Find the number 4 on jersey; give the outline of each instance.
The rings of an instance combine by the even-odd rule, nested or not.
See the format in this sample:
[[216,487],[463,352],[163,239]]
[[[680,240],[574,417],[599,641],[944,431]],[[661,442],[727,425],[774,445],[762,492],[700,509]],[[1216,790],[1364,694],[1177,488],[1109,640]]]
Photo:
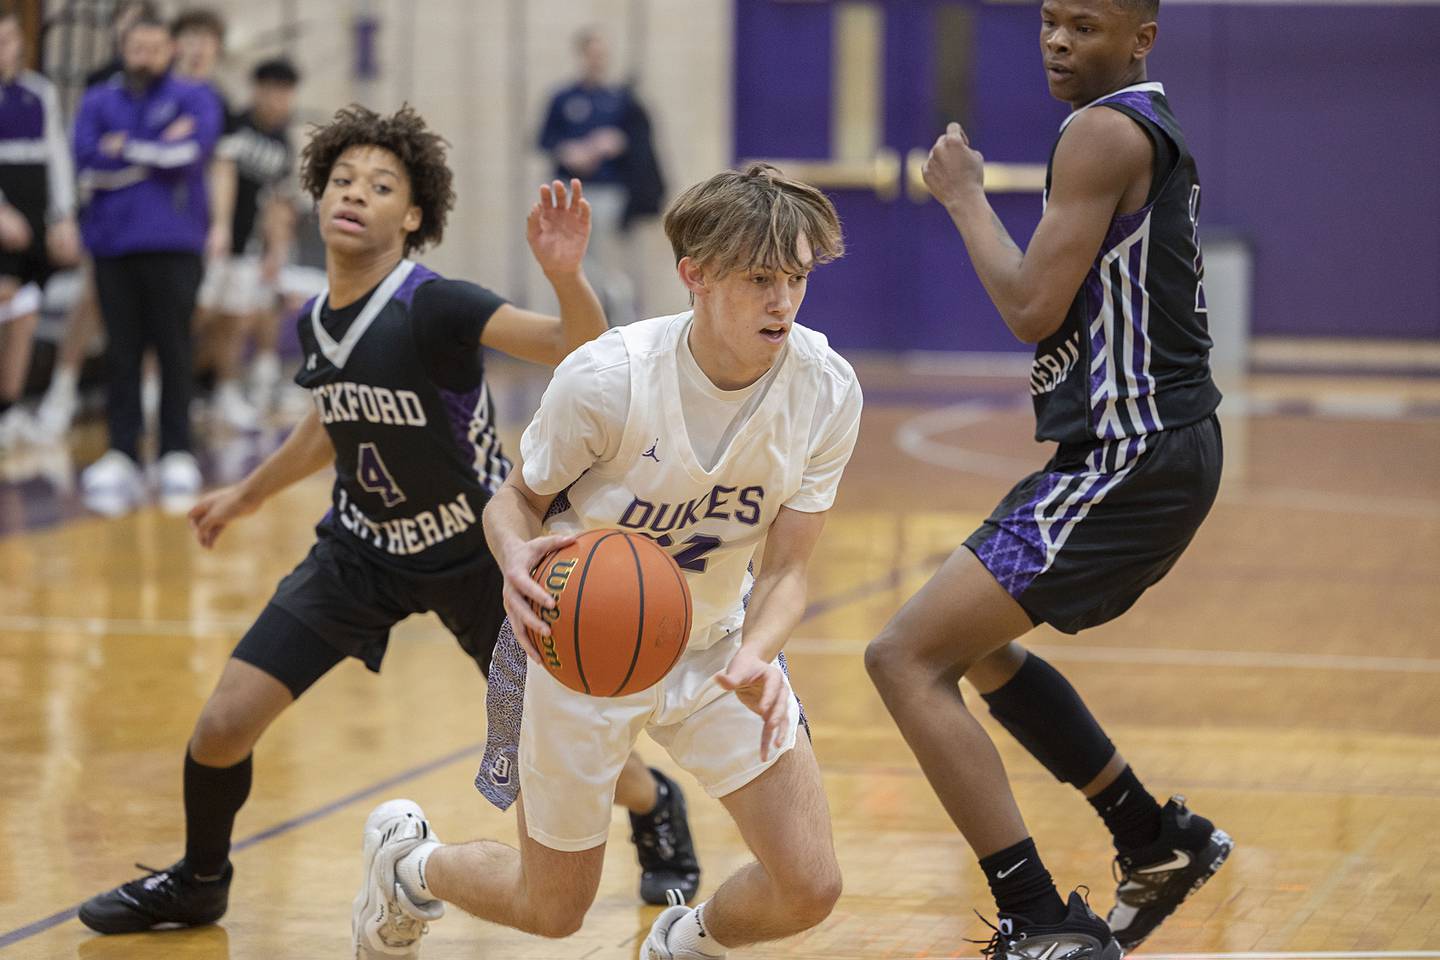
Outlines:
[[380,496],[386,508],[391,508],[407,499],[396,483],[382,459],[375,444],[369,441],[359,444],[358,455],[357,478],[362,489]]

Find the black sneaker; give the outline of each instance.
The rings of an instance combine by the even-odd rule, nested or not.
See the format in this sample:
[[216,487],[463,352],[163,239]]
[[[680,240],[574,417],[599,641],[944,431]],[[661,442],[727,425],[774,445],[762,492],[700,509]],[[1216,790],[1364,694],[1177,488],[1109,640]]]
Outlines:
[[994,935],[981,952],[988,960],[1121,960],[1123,953],[1107,924],[1095,915],[1079,891],[1070,893],[1066,917],[1057,924],[1047,925],[1034,924],[1022,917],[1001,914]]
[[670,890],[678,891],[680,902],[690,903],[699,886],[700,870],[690,833],[684,796],[678,785],[659,771],[651,767],[651,772],[656,780],[658,796],[656,807],[647,815],[630,814],[632,837],[641,869],[640,895],[643,901],[653,905],[675,905],[676,898],[667,895]]
[[1141,943],[1193,893],[1206,883],[1224,863],[1233,848],[1233,840],[1208,820],[1189,811],[1182,796],[1175,796],[1168,801],[1162,812],[1160,837],[1147,847],[1117,855],[1114,868],[1118,885],[1114,906],[1107,918],[1119,943],[1128,951]]
[[216,923],[226,912],[233,868],[228,862],[220,878],[212,881],[197,881],[184,869],[183,860],[164,870],[156,870],[140,864],[135,865],[149,874],[87,900],[79,909],[79,919],[91,929],[104,934],[133,933],[164,927],[187,927]]

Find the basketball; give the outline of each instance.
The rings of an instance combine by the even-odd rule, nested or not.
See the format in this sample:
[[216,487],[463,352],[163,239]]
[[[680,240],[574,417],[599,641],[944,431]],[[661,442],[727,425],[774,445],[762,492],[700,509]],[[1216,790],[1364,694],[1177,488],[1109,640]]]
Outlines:
[[646,690],[666,676],[685,650],[691,627],[692,608],[689,588],[677,563],[647,536],[615,530],[593,530],[580,535],[575,543],[544,556],[534,573],[535,579],[558,600],[555,608],[535,610],[552,628],[549,638],[529,633],[546,669],[562,684],[579,692],[602,697],[624,696]]

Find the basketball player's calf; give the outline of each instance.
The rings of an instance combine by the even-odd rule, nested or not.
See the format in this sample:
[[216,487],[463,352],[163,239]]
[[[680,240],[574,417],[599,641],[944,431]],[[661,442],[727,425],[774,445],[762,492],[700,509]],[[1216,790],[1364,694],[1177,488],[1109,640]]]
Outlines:
[[[565,938],[578,931],[595,896],[603,863],[605,844],[575,852],[554,850],[531,838],[519,803],[519,850],[491,840],[450,846],[440,844],[414,803],[392,800],[372,813],[366,827],[365,883],[356,902],[357,940],[363,950],[415,949],[422,923],[441,917],[446,901],[476,916],[542,937]],[[694,908],[674,906],[661,913],[641,949],[641,960],[701,960],[724,957],[729,948],[791,936],[819,924],[829,915],[842,890],[829,824],[829,816],[818,769],[807,737],[797,737],[795,746],[752,782],[722,798],[758,859],[724,881],[714,897]],[[395,903],[385,910],[370,901],[393,889]]]
[[1230,837],[1207,819],[1188,810],[1184,796],[1172,797],[1161,807],[1106,735],[1069,681],[1042,658],[1013,642],[1002,654],[1007,661],[1005,670],[993,671],[990,657],[965,674],[980,692],[995,719],[1058,780],[1080,791],[1112,834],[1118,880],[1115,903],[1107,918],[1119,944],[1127,950],[1135,948],[1221,867],[1234,845]]
[[196,926],[215,922],[225,914],[234,871],[229,859],[234,820],[252,790],[252,749],[274,720],[343,656],[279,608],[270,605],[239,644],[197,719],[184,759],[185,856],[178,862],[91,898],[79,910],[80,920],[99,933],[141,932],[165,925]]
[[1161,808],[1128,766],[1069,682],[1046,662],[1011,639],[1029,631],[1031,620],[968,548],[960,548],[868,647],[865,660],[875,683],[949,813],[975,849],[1003,917],[1010,917],[1013,929],[1042,927],[1091,926],[1083,910],[1062,902],[1024,826],[993,745],[964,704],[956,684],[962,675],[974,684],[994,716],[1055,778],[1080,790],[1113,834],[1120,882],[1108,921],[1119,944],[1127,950],[1140,943],[1223,863],[1232,845],[1229,837],[1205,819],[1191,814],[1178,796]]
[[795,745],[758,778],[721,799],[757,859],[728,878],[710,899],[694,908],[676,906],[665,911],[657,919],[641,951],[641,960],[691,960],[695,958],[724,957],[728,949],[785,938],[817,926],[829,916],[842,891],[842,877],[834,851],[828,807],[815,757],[808,736],[796,736]]

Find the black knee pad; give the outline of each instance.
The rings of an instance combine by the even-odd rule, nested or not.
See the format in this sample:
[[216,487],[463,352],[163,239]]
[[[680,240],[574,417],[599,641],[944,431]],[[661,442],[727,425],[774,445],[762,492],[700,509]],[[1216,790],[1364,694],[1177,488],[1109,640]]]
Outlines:
[[993,692],[982,695],[995,719],[1050,772],[1060,781],[1080,788],[1091,782],[1104,768],[1114,754],[1114,746],[1070,683],[1048,663],[1030,652],[1022,666],[1008,682]]

